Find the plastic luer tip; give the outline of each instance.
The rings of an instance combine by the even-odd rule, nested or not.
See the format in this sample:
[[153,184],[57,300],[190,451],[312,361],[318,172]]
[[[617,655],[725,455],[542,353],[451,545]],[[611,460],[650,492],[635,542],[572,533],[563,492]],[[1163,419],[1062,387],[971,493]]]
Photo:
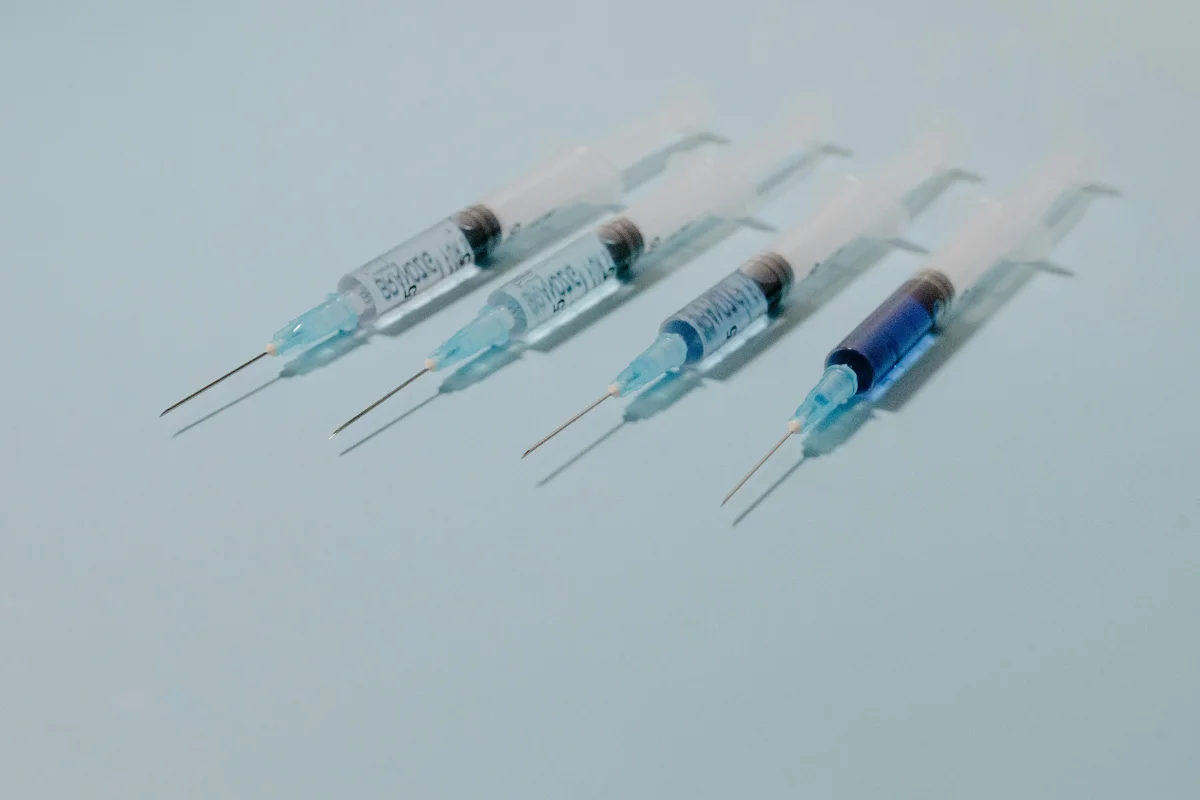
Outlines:
[[267,347],[268,352],[276,356],[294,348],[314,344],[341,332],[350,333],[358,328],[358,315],[349,300],[343,294],[329,294],[322,303],[294,319],[274,334],[272,341]]
[[426,366],[430,371],[443,369],[489,348],[504,345],[509,341],[511,331],[515,326],[515,321],[511,313],[503,307],[485,305],[477,317],[457,332],[431,353],[426,360]]
[[806,432],[816,427],[827,418],[839,407],[847,402],[857,393],[858,381],[856,374],[850,367],[841,364],[827,367],[822,377],[810,392],[789,421],[789,429],[794,433]]
[[687,344],[681,335],[670,333],[661,333],[651,345],[631,362],[612,382],[612,387],[616,387],[621,395],[634,391],[645,386],[669,371],[684,366],[687,354]]

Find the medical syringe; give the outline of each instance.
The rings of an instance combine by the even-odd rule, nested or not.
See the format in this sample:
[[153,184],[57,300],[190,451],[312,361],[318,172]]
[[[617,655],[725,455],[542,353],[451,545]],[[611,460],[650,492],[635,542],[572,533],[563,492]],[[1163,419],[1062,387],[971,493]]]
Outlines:
[[1063,153],[1052,159],[1037,175],[1003,202],[992,202],[946,246],[934,254],[923,268],[888,297],[828,354],[824,374],[788,421],[787,432],[722,501],[723,506],[791,436],[809,434],[841,406],[877,386],[909,351],[934,329],[946,323],[953,307],[961,307],[982,276],[994,266],[1041,262],[1079,220],[1092,197],[1116,193],[1107,187],[1083,181],[1084,159],[1075,153]]
[[926,135],[887,166],[872,180],[848,179],[842,189],[814,214],[784,234],[773,246],[747,262],[663,322],[656,340],[615,377],[601,397],[524,452],[522,459],[609,398],[624,396],[645,386],[666,373],[704,361],[748,329],[755,320],[778,311],[795,286],[819,271],[823,264],[836,261],[860,243],[893,243],[910,224],[912,209],[923,210],[958,173],[949,165],[955,159],[953,137],[942,127]]
[[586,298],[598,301],[622,286],[614,277],[631,275],[650,255],[694,231],[700,221],[716,219],[744,218],[764,195],[778,190],[782,175],[799,174],[798,162],[810,162],[826,151],[817,138],[818,126],[811,118],[791,118],[755,140],[724,153],[698,155],[666,177],[663,186],[609,222],[570,243],[493,292],[477,317],[429,354],[422,369],[336,429],[330,438],[424,374],[445,369],[488,349],[505,346]]
[[315,345],[340,333],[350,333],[367,326],[453,275],[461,281],[489,266],[489,260],[500,245],[521,232],[534,228],[567,208],[584,205],[603,206],[614,204],[625,193],[629,176],[649,158],[703,131],[710,117],[705,99],[697,94],[679,98],[653,114],[631,122],[597,145],[573,147],[477,204],[465,208],[344,276],[324,301],[280,328],[259,354],[163,411],[160,417],[263,358]]

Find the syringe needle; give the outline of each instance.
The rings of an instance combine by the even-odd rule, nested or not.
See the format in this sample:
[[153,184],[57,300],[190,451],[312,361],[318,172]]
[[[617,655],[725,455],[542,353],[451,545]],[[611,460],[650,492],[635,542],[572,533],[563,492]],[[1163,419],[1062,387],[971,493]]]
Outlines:
[[338,427],[330,434],[329,439],[333,438],[339,433],[415,381],[424,374],[431,371],[428,366],[423,368],[418,372],[368,406]]
[[790,429],[767,453],[737,484],[725,497],[721,504],[722,508],[732,497],[766,462],[796,431]]
[[589,405],[580,412],[558,427],[545,437],[537,442],[523,453],[522,459],[527,456],[561,432],[595,408],[610,397],[615,396],[611,390]]
[[160,413],[160,418],[228,378],[261,359],[269,355],[269,351],[264,351],[196,391],[170,406]]

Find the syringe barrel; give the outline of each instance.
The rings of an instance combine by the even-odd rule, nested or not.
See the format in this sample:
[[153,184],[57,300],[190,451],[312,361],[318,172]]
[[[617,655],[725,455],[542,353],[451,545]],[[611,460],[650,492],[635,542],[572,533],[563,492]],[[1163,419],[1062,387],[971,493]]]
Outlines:
[[646,243],[646,252],[650,253],[673,239],[699,220],[707,218],[737,219],[751,212],[771,179],[782,173],[792,160],[817,145],[818,124],[811,117],[789,118],[757,138],[726,153],[698,155],[675,169],[660,188],[625,211],[622,216],[637,226]]
[[861,179],[850,177],[833,196],[803,222],[786,232],[772,245],[771,250],[787,260],[797,271],[797,279],[802,279],[846,245],[860,237],[890,239],[901,234],[911,221],[904,202],[906,195],[934,176],[950,168],[957,155],[956,139],[946,127],[938,127],[923,136],[871,178]]
[[499,240],[499,222],[486,207],[473,205],[440,222],[344,276],[339,282],[338,291],[348,296],[359,310],[359,325],[369,324],[383,314],[401,305],[465,267],[485,260]]
[[481,201],[499,220],[502,241],[548,219],[560,210],[577,205],[605,205],[618,202],[626,187],[625,174],[642,161],[676,143],[682,138],[700,133],[709,122],[710,111],[706,101],[700,94],[678,98],[653,114],[624,126],[608,138],[590,146],[577,146],[552,158],[527,175]]
[[857,326],[826,358],[826,368],[842,364],[853,370],[857,378],[857,393],[861,394],[876,385],[925,334],[932,330],[949,308],[954,296],[955,287],[945,275],[926,268],[904,283]]
[[664,321],[660,327],[660,333],[680,335],[687,347],[686,364],[696,363],[717,351],[730,339],[757,319],[774,310],[790,289],[794,278],[791,266],[778,254],[768,252],[753,258]]
[[636,260],[642,252],[643,243],[637,228],[627,221],[619,218],[579,238],[524,271],[489,295],[487,305],[507,308],[515,322],[511,334],[519,335],[547,321],[553,316],[582,301],[587,295],[612,279]]

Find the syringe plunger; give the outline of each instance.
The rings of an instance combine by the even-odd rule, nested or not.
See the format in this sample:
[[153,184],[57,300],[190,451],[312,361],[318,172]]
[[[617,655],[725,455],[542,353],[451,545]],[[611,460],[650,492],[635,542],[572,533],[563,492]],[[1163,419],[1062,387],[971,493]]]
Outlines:
[[697,134],[707,126],[711,111],[706,98],[699,92],[678,97],[656,112],[626,125],[608,137],[592,145],[576,146],[551,159],[529,174],[485,199],[482,203],[499,218],[503,238],[543,221],[558,209],[577,204],[602,206],[616,203],[627,189],[626,176],[635,166],[680,139]]
[[811,117],[797,116],[786,119],[759,136],[725,153],[693,156],[676,168],[662,187],[643,200],[627,209],[622,216],[636,225],[646,243],[647,252],[654,250],[696,221],[706,217],[738,219],[752,212],[765,195],[764,190],[775,177],[787,173],[792,161],[813,156],[812,150],[820,144],[818,123]]

